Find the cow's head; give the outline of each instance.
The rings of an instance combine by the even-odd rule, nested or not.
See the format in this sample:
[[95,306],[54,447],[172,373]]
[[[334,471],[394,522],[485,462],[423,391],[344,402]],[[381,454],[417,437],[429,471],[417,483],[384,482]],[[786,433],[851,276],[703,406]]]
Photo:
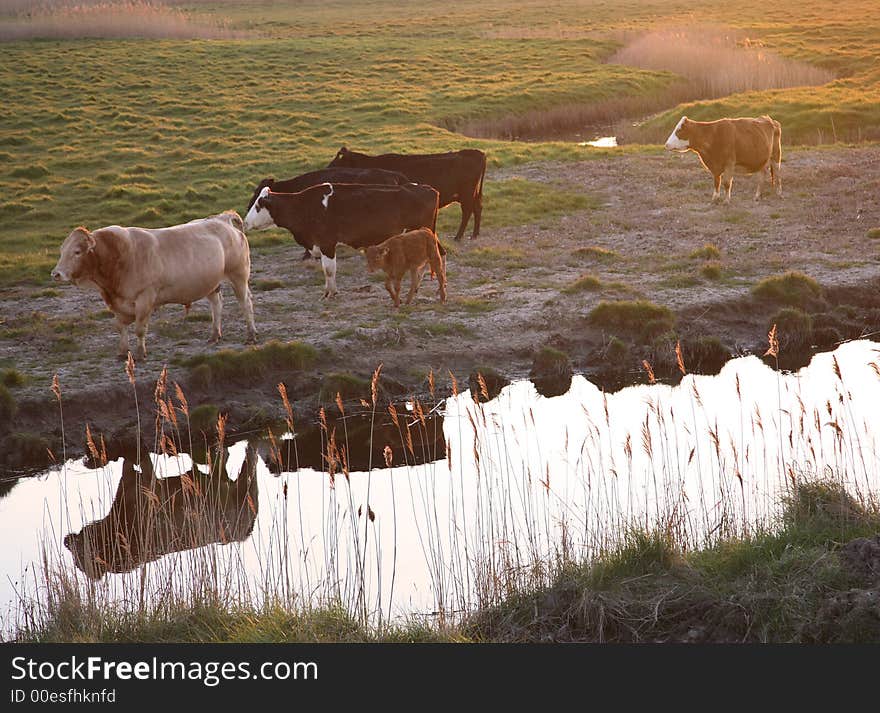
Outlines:
[[328,167],[344,167],[353,165],[351,153],[344,145],[337,153],[333,160],[328,165]]
[[275,223],[269,209],[272,198],[269,186],[263,186],[260,190],[255,200],[249,209],[244,220],[244,228],[246,231],[255,230],[260,230],[275,227]]
[[92,537],[88,536],[86,531],[91,526],[86,526],[81,533],[70,533],[64,537],[63,544],[71,553],[76,567],[86,574],[91,580],[99,580],[107,571],[107,562],[97,554]]
[[372,273],[384,268],[385,259],[389,252],[389,248],[381,246],[368,246],[365,251],[368,272]]
[[93,235],[84,227],[78,227],[70,233],[63,243],[60,250],[60,259],[51,273],[52,279],[59,282],[69,281],[75,284],[80,280],[87,276],[94,267],[97,260],[96,253],[96,241]]
[[684,115],[678,123],[666,141],[665,148],[669,150],[685,151],[690,147],[689,136],[689,127],[690,121]]
[[245,216],[249,212],[251,208],[255,203],[263,188],[267,187],[271,190],[273,190],[275,185],[275,179],[271,177],[263,179],[258,185],[254,191],[244,212]]

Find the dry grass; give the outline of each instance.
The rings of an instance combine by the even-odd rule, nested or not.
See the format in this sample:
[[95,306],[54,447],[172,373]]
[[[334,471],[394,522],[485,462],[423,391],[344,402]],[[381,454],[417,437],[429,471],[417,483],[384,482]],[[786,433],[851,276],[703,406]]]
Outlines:
[[65,1],[54,3],[8,0],[0,6],[0,13],[6,17],[0,21],[0,41],[12,41],[36,38],[48,39],[102,38],[197,39],[233,39],[248,36],[245,32],[231,30],[221,24],[196,21],[183,11],[160,2],[148,0],[118,0],[114,2],[79,2]]
[[833,80],[834,76],[830,71],[802,62],[779,56],[765,49],[763,44],[728,28],[696,25],[691,27],[650,32],[634,40],[610,58],[608,62],[657,71],[669,71],[686,78],[691,89],[701,98],[715,98],[739,92],[780,88],[821,85]]

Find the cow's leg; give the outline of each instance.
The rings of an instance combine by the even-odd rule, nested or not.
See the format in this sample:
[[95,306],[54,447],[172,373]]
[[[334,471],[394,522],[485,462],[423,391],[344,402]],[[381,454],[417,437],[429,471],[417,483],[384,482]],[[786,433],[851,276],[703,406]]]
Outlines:
[[482,196],[478,194],[474,199],[473,209],[474,221],[474,227],[471,239],[476,239],[479,235],[481,223],[482,205]]
[[763,169],[757,172],[757,180],[756,191],[754,196],[754,200],[757,201],[761,198],[763,187],[770,169],[766,165]]
[[712,202],[719,200],[720,196],[720,191],[722,175],[718,174],[713,176],[714,182],[714,189],[712,198]]
[[218,342],[222,339],[222,296],[219,286],[207,296],[210,306],[212,317],[212,331],[209,340],[209,344],[214,344]]
[[727,205],[730,203],[732,187],[733,179],[734,175],[732,170],[729,171],[722,177],[726,185],[725,188],[725,196],[724,201]]
[[154,304],[154,294],[143,294],[136,299],[135,304],[135,333],[137,338],[139,358],[145,359],[147,355],[145,343],[145,337],[149,318],[151,314]]
[[462,212],[461,222],[457,233],[454,240],[458,241],[461,240],[471,216],[473,209],[472,203],[469,201],[460,201]]
[[118,357],[123,360],[127,358],[129,338],[128,335],[128,328],[131,321],[124,321],[124,318],[120,315],[116,315],[116,324],[119,335],[118,351],[117,352]]
[[777,196],[781,198],[782,196],[782,183],[780,173],[781,168],[780,164],[774,163],[771,159],[770,166],[771,183],[775,188]]
[[395,307],[399,307],[399,290],[395,291],[394,283],[395,281],[391,275],[387,275],[385,281],[385,287],[391,297],[393,303]]
[[410,304],[418,289],[423,275],[423,268],[417,268],[415,267],[410,269],[410,275],[411,283],[409,292],[405,302],[406,304]]
[[334,248],[332,255],[325,255],[322,250],[321,257],[321,263],[325,278],[325,287],[324,298],[331,298],[337,295],[336,274],[337,265]]
[[242,279],[230,280],[238,302],[244,313],[247,329],[246,344],[256,343],[257,339],[254,318],[254,313],[252,295],[248,285],[248,279]]

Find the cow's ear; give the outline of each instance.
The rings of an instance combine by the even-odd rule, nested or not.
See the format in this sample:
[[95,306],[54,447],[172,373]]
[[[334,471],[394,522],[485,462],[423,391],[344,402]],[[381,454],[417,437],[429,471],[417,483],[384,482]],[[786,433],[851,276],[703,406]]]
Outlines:
[[84,232],[86,239],[87,252],[93,252],[96,247],[96,240],[92,233],[86,230]]

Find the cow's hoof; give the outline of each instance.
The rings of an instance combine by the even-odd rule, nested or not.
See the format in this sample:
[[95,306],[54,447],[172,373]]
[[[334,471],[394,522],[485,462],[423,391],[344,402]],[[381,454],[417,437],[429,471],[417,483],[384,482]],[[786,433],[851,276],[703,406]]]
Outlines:
[[217,335],[218,336],[211,336],[208,341],[208,345],[213,345],[218,344],[221,340],[221,336]]
[[120,361],[127,361],[128,352],[124,353],[117,353],[116,358]]

